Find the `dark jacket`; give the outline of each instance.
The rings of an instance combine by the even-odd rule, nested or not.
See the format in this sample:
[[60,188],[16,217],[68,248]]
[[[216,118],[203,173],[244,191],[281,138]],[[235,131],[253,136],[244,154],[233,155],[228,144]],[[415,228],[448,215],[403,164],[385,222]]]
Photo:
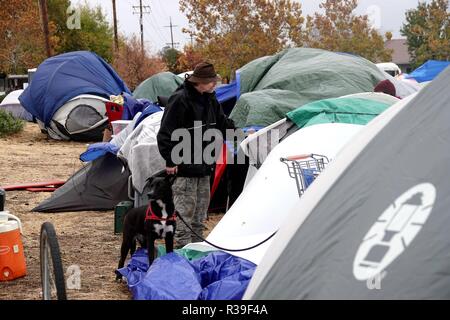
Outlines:
[[[214,93],[206,93],[200,94],[189,81],[185,81],[174,93],[169,99],[167,108],[166,108],[161,122],[161,126],[157,136],[158,146],[160,153],[165,160],[167,167],[171,167],[178,166],[178,176],[191,177],[201,177],[210,175],[213,169],[213,164],[209,164],[205,163],[202,155],[205,148],[211,141],[204,141],[201,143],[194,143],[193,137],[198,136],[203,137],[203,133],[208,129],[214,128],[220,130],[225,138],[225,130],[229,128],[234,128],[234,122],[226,117]],[[191,148],[188,157],[191,161],[184,161],[175,164],[171,156],[172,151],[179,141],[172,141],[172,133],[177,129],[188,129]],[[194,121],[201,121],[201,126],[199,122],[194,128]]]

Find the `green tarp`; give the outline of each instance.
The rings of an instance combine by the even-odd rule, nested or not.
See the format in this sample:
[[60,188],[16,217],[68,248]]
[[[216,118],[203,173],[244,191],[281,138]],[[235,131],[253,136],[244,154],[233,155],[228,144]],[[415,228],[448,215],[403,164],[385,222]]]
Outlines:
[[162,72],[154,75],[141,83],[135,90],[133,93],[133,97],[137,99],[142,98],[148,99],[152,102],[157,102],[157,97],[160,96],[168,97],[177,89],[179,85],[183,83],[183,79],[174,74],[170,72]]
[[339,98],[335,99],[328,99],[310,103],[286,114],[286,117],[293,122],[300,128],[323,123],[343,123],[365,125],[381,113],[391,106],[391,104],[360,98]]
[[[189,249],[185,249],[181,248],[183,249],[175,249],[174,252],[190,261],[199,259],[206,256],[215,250],[209,251],[200,251]],[[157,246],[157,257],[160,257],[166,254],[166,252],[165,245],[159,244]]]
[[363,58],[347,54],[335,53],[318,49],[302,48],[291,48],[272,56],[260,58],[249,63],[240,69],[240,78],[241,96],[230,116],[235,122],[238,127],[255,126],[267,126],[283,118],[286,113],[310,102],[362,92],[371,92],[377,83],[385,78],[382,72],[371,62]]

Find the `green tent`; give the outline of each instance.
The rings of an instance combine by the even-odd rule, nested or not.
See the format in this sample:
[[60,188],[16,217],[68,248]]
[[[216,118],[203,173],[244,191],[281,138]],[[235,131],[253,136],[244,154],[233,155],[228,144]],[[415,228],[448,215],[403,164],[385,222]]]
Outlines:
[[238,127],[255,126],[267,126],[283,118],[286,113],[306,104],[315,101],[363,92],[371,92],[377,83],[385,78],[382,72],[371,62],[363,58],[348,54],[330,52],[318,49],[302,48],[292,48],[283,51],[273,56],[263,57],[253,61],[241,68],[239,72],[241,97],[239,99],[230,116],[235,122]]
[[328,99],[310,103],[286,114],[286,117],[294,123],[300,128],[323,123],[343,123],[365,125],[393,104],[384,103],[368,99],[358,98],[338,98],[336,99]]
[[160,96],[168,97],[177,89],[179,85],[183,83],[183,79],[174,74],[170,72],[163,72],[152,76],[144,81],[137,87],[133,93],[133,97],[137,99],[142,98],[148,99],[153,102],[157,102],[157,97]]

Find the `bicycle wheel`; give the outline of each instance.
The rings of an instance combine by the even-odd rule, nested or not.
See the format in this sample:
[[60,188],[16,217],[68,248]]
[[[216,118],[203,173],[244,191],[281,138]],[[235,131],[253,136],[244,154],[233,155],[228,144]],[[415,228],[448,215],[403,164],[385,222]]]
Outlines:
[[41,272],[42,294],[43,300],[66,300],[65,278],[56,233],[53,225],[49,222],[44,222],[41,227],[40,240],[40,268]]

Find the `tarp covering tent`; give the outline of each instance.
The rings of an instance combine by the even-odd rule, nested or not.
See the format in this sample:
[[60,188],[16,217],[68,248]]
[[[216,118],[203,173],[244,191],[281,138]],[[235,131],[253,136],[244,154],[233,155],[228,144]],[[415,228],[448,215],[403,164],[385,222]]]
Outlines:
[[133,94],[134,98],[139,99],[144,98],[149,100],[152,102],[156,102],[158,101],[157,97],[160,96],[168,97],[182,84],[184,80],[178,76],[170,72],[162,72],[152,76],[144,81],[134,90]]
[[328,99],[310,103],[286,114],[286,117],[299,127],[305,127],[316,124],[323,123],[341,123],[360,124],[365,125],[374,118],[387,109],[391,105],[384,103],[361,98],[338,98],[336,99]]
[[364,92],[371,92],[379,81],[386,79],[388,75],[379,70],[376,65],[363,58],[346,54],[341,54],[317,49],[301,48],[291,48],[274,55],[257,59],[242,67],[239,71],[241,96],[232,112],[231,117],[239,128],[256,125],[265,127],[283,118],[286,113],[310,102],[330,98],[335,98],[350,94]]
[[74,174],[63,186],[59,188],[47,199],[31,210],[37,212],[60,212],[77,211],[100,210],[112,210],[120,201],[129,200],[128,195],[128,182],[129,172],[123,169],[123,165],[114,154],[109,153],[89,163]]
[[[273,148],[274,142],[281,141],[299,129],[306,124],[334,122],[367,124],[371,120],[378,115],[388,107],[398,102],[398,98],[382,93],[367,92],[344,96],[336,99],[328,99],[310,103],[297,109],[287,114],[287,117],[273,124],[262,129],[248,137],[242,142],[241,147],[245,153],[249,158],[252,165],[247,175],[246,185],[255,172],[254,169],[258,169],[264,161],[268,153]],[[298,125],[289,118],[299,119]]]
[[222,103],[235,98],[240,95],[238,83],[236,81],[229,84],[225,84],[217,87],[215,91],[216,93],[217,100],[221,103]]
[[77,51],[59,55],[46,59],[37,69],[32,82],[25,90],[19,99],[24,107],[39,120],[43,121],[45,125],[49,125],[55,112],[64,104],[72,98],[82,94],[91,94],[100,96],[109,99],[109,95],[117,95],[123,92],[130,93],[126,85],[113,69],[100,57],[95,53],[84,51]]
[[[135,123],[140,116],[139,112],[133,120],[108,143],[102,149],[101,144],[94,144],[87,148],[87,151],[80,155],[82,161],[86,160],[91,161],[90,157],[93,156],[94,160],[72,175],[63,186],[56,190],[52,195],[37,206],[33,211],[40,212],[67,212],[85,210],[112,210],[121,200],[130,200],[128,196],[128,187],[130,172],[118,158],[115,154],[133,131]],[[97,151],[101,153],[99,158],[96,154]],[[93,148],[94,154],[89,154]]]
[[135,300],[236,300],[241,299],[256,267],[255,264],[223,252],[213,252],[206,255],[197,252],[198,257],[190,261],[184,255],[188,250],[181,249],[156,259],[149,269],[147,251],[140,249],[133,256],[127,267],[118,270],[127,280],[128,286]]
[[0,104],[0,110],[2,110],[10,112],[15,118],[24,120],[29,121],[33,121],[33,117],[29,112],[24,109],[20,102],[18,98],[22,94],[23,90],[16,90],[11,92],[4,98]]
[[165,169],[165,162],[160,154],[158,149],[156,137],[159,130],[163,112],[160,111],[152,114],[143,120],[128,136],[121,147],[118,153],[118,156],[129,168],[133,178],[133,186],[138,192],[142,194],[147,183],[147,179],[159,171]]
[[345,149],[324,174],[320,176],[288,215],[285,223],[275,237],[270,248],[258,267],[246,293],[246,298],[255,299],[450,299],[449,259],[450,235],[448,231],[450,198],[448,193],[450,173],[448,166],[450,159],[450,107],[450,70],[446,70],[434,81],[415,96],[392,107],[365,128],[351,146]]
[[[47,59],[39,65],[31,83],[23,92],[19,99],[24,108],[43,123],[44,127],[49,127],[56,112],[65,104],[73,98],[84,94],[88,94],[104,98],[109,99],[110,95],[118,95],[124,92],[130,93],[126,85],[113,69],[100,57],[94,53],[86,51],[76,51],[55,56]],[[81,112],[90,108],[80,108]]]
[[445,61],[429,60],[421,66],[408,75],[407,74],[406,79],[413,79],[420,83],[430,81],[434,79],[444,70],[450,65],[450,61]]

